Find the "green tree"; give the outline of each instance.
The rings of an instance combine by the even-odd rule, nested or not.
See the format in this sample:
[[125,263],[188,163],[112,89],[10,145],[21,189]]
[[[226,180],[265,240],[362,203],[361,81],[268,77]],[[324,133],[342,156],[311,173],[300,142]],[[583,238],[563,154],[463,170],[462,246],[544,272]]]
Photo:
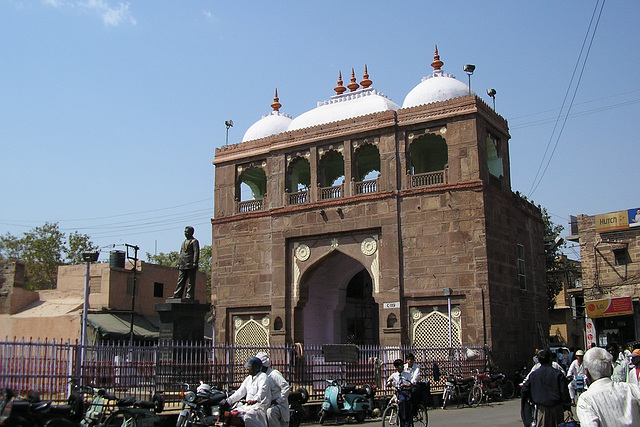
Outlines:
[[56,287],[57,273],[58,266],[68,264],[77,264],[82,262],[81,256],[82,252],[97,250],[97,246],[92,243],[87,235],[74,232],[67,239],[65,233],[60,231],[58,223],[46,223],[42,226],[35,228],[25,233],[19,238],[8,233],[0,237],[0,258],[13,259],[19,259],[25,261],[25,280],[27,289],[51,289]]
[[544,224],[544,237],[546,272],[548,303],[549,309],[553,309],[555,302],[555,298],[562,289],[563,285],[562,280],[562,275],[557,274],[558,271],[562,271],[568,267],[563,262],[559,257],[561,248],[565,246],[561,240],[560,235],[564,228],[563,226],[553,224],[547,211],[544,207],[542,210],[542,216]]

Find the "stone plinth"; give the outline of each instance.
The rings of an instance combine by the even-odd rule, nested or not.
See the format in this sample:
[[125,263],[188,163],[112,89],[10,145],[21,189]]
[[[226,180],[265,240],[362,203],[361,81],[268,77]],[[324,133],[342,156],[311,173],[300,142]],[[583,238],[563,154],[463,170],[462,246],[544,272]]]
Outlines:
[[156,304],[155,309],[158,313],[161,321],[159,337],[161,341],[171,340],[176,341],[204,341],[204,326],[206,313],[210,310],[210,304],[201,304],[198,300],[188,299],[168,298],[165,303]]

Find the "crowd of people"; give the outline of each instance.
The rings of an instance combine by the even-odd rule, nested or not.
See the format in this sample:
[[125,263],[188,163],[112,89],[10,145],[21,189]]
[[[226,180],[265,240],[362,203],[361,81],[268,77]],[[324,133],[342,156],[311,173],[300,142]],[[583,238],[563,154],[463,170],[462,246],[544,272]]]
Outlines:
[[[607,427],[640,426],[640,386],[638,380],[640,372],[640,349],[621,351],[616,343],[610,343],[605,349],[595,346],[586,351],[576,350],[565,373],[565,364],[558,363],[554,354],[548,349],[537,351],[534,357],[534,365],[522,384],[523,403],[529,401],[535,403],[535,426],[540,427],[556,427],[568,419],[573,419],[573,406],[581,427]],[[523,423],[528,427],[532,421],[523,404]]]

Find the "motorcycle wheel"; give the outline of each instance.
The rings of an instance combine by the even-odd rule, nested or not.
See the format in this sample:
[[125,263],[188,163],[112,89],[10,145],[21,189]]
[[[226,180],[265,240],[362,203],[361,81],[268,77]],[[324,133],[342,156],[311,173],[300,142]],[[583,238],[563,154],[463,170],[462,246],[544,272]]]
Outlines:
[[382,427],[399,427],[398,408],[397,404],[391,404],[386,407],[383,413],[382,418]]
[[329,412],[325,410],[321,410],[319,414],[319,424],[323,425],[326,420],[328,413]]
[[445,389],[442,399],[442,408],[443,410],[447,408],[446,407],[450,399],[451,393],[452,392],[448,389]]
[[183,427],[187,425],[187,417],[184,415],[180,414],[177,419],[176,426],[177,427]]
[[484,396],[482,388],[478,385],[474,385],[469,393],[468,398],[468,405],[471,406],[476,406],[480,404]]
[[427,427],[428,425],[428,412],[425,406],[421,404],[420,404],[416,413],[413,418],[413,426],[416,427]]
[[367,414],[367,412],[365,411],[360,411],[355,414],[355,418],[358,423],[362,423],[365,421]]
[[506,380],[502,383],[501,387],[502,391],[502,397],[505,399],[511,399],[514,397],[515,393],[515,388],[514,383],[510,380]]
[[112,414],[108,417],[104,424],[105,427],[137,427],[137,422],[133,413],[127,410],[118,410]]

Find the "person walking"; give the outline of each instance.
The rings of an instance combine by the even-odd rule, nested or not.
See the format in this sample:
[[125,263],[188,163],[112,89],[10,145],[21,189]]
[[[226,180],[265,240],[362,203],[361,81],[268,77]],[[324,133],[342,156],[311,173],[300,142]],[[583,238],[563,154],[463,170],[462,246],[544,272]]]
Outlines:
[[529,396],[536,406],[537,410],[537,427],[557,427],[558,424],[564,421],[564,415],[565,409],[569,411],[571,401],[565,375],[559,370],[552,367],[552,356],[549,350],[543,349],[538,354],[538,359],[541,366],[530,375],[523,385],[522,390],[523,396]]

